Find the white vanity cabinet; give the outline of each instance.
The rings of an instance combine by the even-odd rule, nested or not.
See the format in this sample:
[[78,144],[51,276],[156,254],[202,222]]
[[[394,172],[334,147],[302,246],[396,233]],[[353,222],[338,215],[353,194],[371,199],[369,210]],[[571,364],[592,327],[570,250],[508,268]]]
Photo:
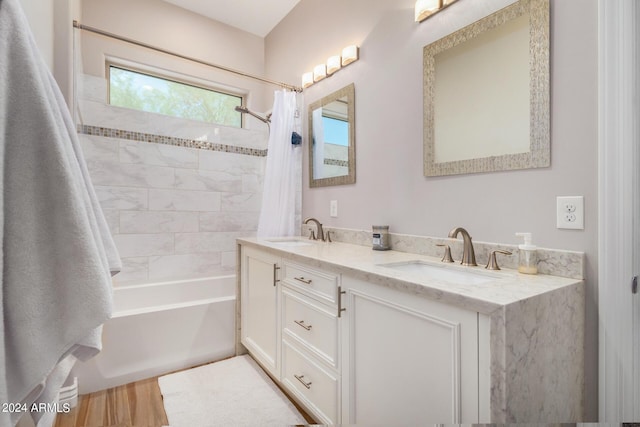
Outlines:
[[[344,276],[342,285],[344,290],[343,303],[346,309],[343,315],[342,331],[344,368],[342,372],[344,404],[343,409],[343,422],[348,424],[369,425],[425,425],[429,423],[479,423],[480,401],[486,401],[485,396],[479,396],[479,389],[484,388],[488,394],[488,385],[485,380],[489,368],[488,357],[479,355],[479,314],[400,291]],[[484,323],[487,319],[483,317],[480,321]],[[483,414],[489,408],[482,408]]]
[[584,281],[577,279],[546,275],[521,275],[514,271],[493,272],[490,276],[484,270],[448,265],[451,271],[470,271],[492,277],[486,282],[473,285],[434,279],[385,267],[399,263],[438,263],[430,257],[392,251],[374,251],[366,247],[335,242],[330,244],[288,240],[279,244],[253,238],[240,239],[241,342],[274,379],[320,423],[359,425],[406,425],[529,422],[580,422],[583,418]]
[[268,252],[241,245],[240,283],[241,303],[241,342],[258,362],[317,420],[326,424],[339,424],[341,413],[340,349],[337,295],[340,276],[284,260]]
[[283,261],[282,300],[282,383],[287,390],[300,401],[317,420],[324,424],[341,424],[341,379],[340,360],[341,350],[340,343],[339,292],[340,276],[330,272],[309,267],[301,264]]
[[274,256],[269,252],[243,246],[241,266],[242,343],[282,386],[320,422],[325,424],[394,425],[418,425],[435,422],[450,423],[476,423],[490,418],[482,416],[482,403],[488,392],[488,355],[482,356],[479,334],[486,319],[477,313],[397,290]]
[[279,300],[280,296],[278,278],[280,258],[266,252],[245,246],[241,246],[241,268],[240,272],[241,288],[241,342],[269,373],[276,378],[280,378],[280,361]]

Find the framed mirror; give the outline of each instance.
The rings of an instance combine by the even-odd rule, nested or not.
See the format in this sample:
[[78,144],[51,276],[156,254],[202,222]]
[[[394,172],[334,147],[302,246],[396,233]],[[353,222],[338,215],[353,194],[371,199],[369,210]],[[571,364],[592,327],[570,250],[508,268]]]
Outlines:
[[313,103],[309,107],[309,153],[309,165],[310,187],[316,187],[349,184],[355,183],[355,92],[354,83],[343,88]]
[[520,0],[515,3],[429,45],[424,47],[424,132],[424,176],[437,176],[546,167],[550,166],[549,15],[549,0]]

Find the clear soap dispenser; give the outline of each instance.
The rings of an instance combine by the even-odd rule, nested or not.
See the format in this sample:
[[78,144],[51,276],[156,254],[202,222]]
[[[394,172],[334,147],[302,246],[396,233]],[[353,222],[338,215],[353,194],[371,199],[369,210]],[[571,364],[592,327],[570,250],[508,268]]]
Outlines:
[[516,236],[523,237],[524,239],[524,244],[519,245],[519,257],[518,272],[526,274],[537,274],[537,265],[538,261],[537,252],[537,247],[532,244],[532,234],[527,232],[528,233],[516,233]]

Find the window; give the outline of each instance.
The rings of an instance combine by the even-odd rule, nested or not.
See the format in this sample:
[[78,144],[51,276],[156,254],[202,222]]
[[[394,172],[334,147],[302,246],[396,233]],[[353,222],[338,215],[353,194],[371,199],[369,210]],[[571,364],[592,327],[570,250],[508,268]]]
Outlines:
[[348,146],[348,129],[349,123],[345,120],[326,116],[322,116],[322,126],[324,134],[325,143],[333,144],[343,146]]
[[111,105],[188,119],[237,127],[242,127],[242,114],[236,111],[234,107],[242,105],[243,97],[175,81],[164,78],[127,69],[109,64],[109,101]]

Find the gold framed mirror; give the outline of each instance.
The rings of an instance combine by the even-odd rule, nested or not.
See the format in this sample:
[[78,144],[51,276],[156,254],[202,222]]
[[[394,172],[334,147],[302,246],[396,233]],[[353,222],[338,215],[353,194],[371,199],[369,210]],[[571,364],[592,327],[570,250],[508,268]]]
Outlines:
[[521,0],[433,43],[424,47],[424,123],[424,176],[438,176],[546,167],[550,166],[549,0]]
[[350,184],[355,183],[355,88],[353,83],[309,105],[309,166],[310,187],[315,187]]

